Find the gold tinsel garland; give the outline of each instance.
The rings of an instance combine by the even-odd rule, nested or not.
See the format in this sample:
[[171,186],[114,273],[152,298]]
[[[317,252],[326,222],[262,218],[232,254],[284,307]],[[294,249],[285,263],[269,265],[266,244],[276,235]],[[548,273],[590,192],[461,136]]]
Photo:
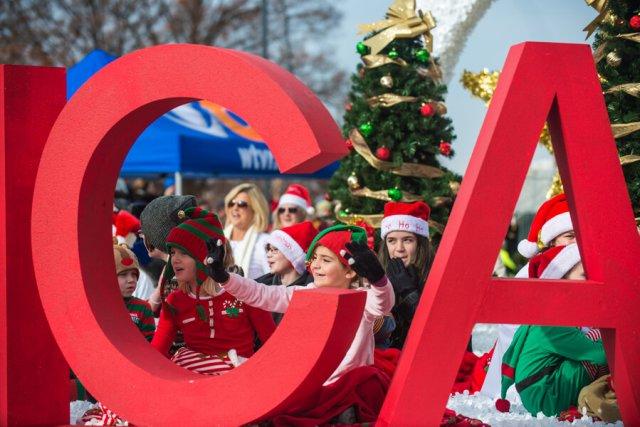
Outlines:
[[427,165],[415,163],[403,163],[399,165],[395,163],[381,160],[376,157],[371,151],[365,140],[357,129],[352,129],[349,136],[354,148],[358,154],[362,156],[370,165],[379,170],[390,172],[397,175],[421,178],[437,178],[441,177],[445,174],[441,169]]
[[632,96],[636,97],[640,97],[640,83],[627,83],[625,84],[621,84],[610,88],[604,92],[606,94],[620,92],[624,92]]
[[[354,196],[371,198],[379,200],[388,201],[394,200],[388,195],[388,190],[381,190],[375,191],[365,187],[357,189],[350,189],[351,194]],[[402,191],[402,198],[396,201],[402,202],[406,202],[408,203],[423,200],[421,196],[414,194]]]
[[393,59],[386,55],[378,55],[380,54],[372,55],[371,54],[362,56],[361,59],[364,64],[365,68],[370,69],[376,68],[384,65],[391,64],[395,64],[405,68],[408,65],[407,62],[400,58]]
[[367,102],[370,107],[379,107],[388,108],[403,102],[415,102],[419,99],[417,97],[407,96],[403,96],[390,93],[387,93],[375,96],[374,96],[367,99]]

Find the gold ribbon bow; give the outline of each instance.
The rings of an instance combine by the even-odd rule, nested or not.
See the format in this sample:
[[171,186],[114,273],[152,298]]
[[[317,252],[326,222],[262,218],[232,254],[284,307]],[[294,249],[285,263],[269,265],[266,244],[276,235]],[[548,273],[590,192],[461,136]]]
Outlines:
[[596,18],[589,23],[582,31],[587,31],[586,39],[588,39],[591,35],[605,19],[609,13],[608,6],[608,0],[585,0],[588,6],[593,7],[599,14]]
[[426,49],[431,53],[433,48],[433,37],[430,32],[436,26],[436,22],[430,12],[423,13],[420,10],[416,16],[415,5],[415,0],[395,0],[386,13],[386,19],[369,24],[360,24],[358,34],[364,34],[372,32],[379,32],[379,33],[365,40],[363,43],[371,48],[371,54],[376,55],[382,50],[392,41],[399,38],[413,38],[420,35],[424,35]]

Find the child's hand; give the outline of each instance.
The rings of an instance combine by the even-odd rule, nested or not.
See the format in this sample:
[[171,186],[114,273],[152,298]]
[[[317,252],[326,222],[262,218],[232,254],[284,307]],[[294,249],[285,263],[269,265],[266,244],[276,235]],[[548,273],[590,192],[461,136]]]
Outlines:
[[222,241],[218,239],[209,239],[206,244],[208,253],[204,263],[208,275],[216,282],[222,284],[226,283],[229,279],[229,275],[224,266],[225,247]]
[[342,250],[341,254],[348,262],[351,267],[360,277],[364,277],[370,283],[375,286],[384,286],[386,282],[384,270],[377,258],[374,252],[370,250],[365,243],[350,242],[345,245],[349,252]]
[[398,258],[394,258],[389,261],[388,265],[387,276],[397,294],[403,297],[416,290],[417,290],[417,277],[413,268],[406,268],[402,259]]

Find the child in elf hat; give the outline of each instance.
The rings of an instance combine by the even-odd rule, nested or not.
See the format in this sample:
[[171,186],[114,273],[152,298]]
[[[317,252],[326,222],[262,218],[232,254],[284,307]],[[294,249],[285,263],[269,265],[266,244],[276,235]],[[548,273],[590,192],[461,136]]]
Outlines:
[[[207,254],[206,240],[211,239],[225,240],[221,225],[216,215],[200,208],[188,208],[181,215],[189,218],[171,230],[166,242],[170,257],[165,275],[175,275],[179,288],[173,291],[163,304],[157,331],[151,344],[166,355],[178,331],[182,331],[185,345],[171,358],[176,364],[203,374],[218,374],[238,365],[241,359],[236,357],[249,358],[254,352],[254,338],[256,334],[263,343],[267,340],[276,327],[269,312],[249,306],[226,291],[208,275],[202,262]],[[232,267],[233,259],[230,254],[221,261],[221,269]]]
[[139,265],[136,257],[134,253],[124,245],[114,245],[114,255],[116,266],[116,273],[120,291],[131,318],[134,323],[148,341],[152,340],[155,330],[155,324],[154,317],[149,304],[145,301],[132,296],[136,288],[139,275]]
[[[305,286],[269,286],[226,272],[222,263],[224,249],[213,241],[209,242],[208,270],[210,276],[223,285],[226,290],[250,305],[271,311],[284,313],[288,307],[294,291],[326,287],[346,289],[353,288],[368,294],[361,322],[353,341],[343,360],[318,393],[282,417],[279,422],[293,424],[296,419],[302,418],[320,425],[354,405],[362,421],[373,421],[377,415],[385,395],[389,380],[386,375],[373,366],[374,345],[373,324],[376,318],[388,314],[394,303],[393,290],[386,277],[383,269],[373,252],[366,245],[366,233],[361,227],[346,225],[335,225],[318,234],[311,244],[306,258],[315,281]],[[370,287],[359,287],[361,279],[366,279]],[[365,398],[358,393],[367,393]]]
[[[525,258],[531,258],[541,250],[558,246],[568,245],[577,242],[569,211],[569,207],[564,193],[560,193],[543,203],[539,208],[532,222],[527,239],[523,239],[518,245],[518,250]],[[480,393],[493,398],[499,396],[501,384],[501,370],[502,356],[510,344],[519,325],[504,324],[498,326],[498,338],[494,348],[490,365]],[[516,273],[515,278],[529,278],[529,263]]]
[[[166,246],[166,240],[171,230],[185,219],[178,217],[178,213],[187,209],[196,207],[196,199],[193,195],[172,196],[159,197],[153,200],[145,207],[140,216],[141,230],[144,245],[149,255],[152,259],[160,261],[166,264],[169,259],[169,250]],[[164,267],[158,281],[159,285],[151,295],[148,300],[149,304],[156,314],[159,312],[162,301],[168,295],[171,290],[168,281],[164,277]]]
[[[310,221],[305,221],[272,232],[268,238],[266,248],[267,258],[271,272],[256,279],[256,282],[276,286],[304,286],[313,280],[311,274],[307,271],[305,263],[306,252],[318,232]],[[274,319],[278,325],[283,315],[283,313],[273,313]]]
[[[541,411],[545,416],[554,416],[572,406],[576,406],[580,390],[606,372],[606,358],[603,345],[598,330],[572,327],[555,327],[522,325],[517,329],[512,342],[502,359],[502,373],[501,398],[495,404],[500,411],[509,411],[509,403],[505,398],[509,387],[514,383],[525,408],[534,415]],[[528,265],[530,278],[584,280],[585,275],[576,243],[565,246],[556,246],[533,258]]]
[[[132,296],[136,288],[139,276],[140,270],[139,264],[136,256],[125,244],[119,245],[114,237],[114,245],[113,247],[118,285],[126,307],[132,321],[143,335],[146,340],[151,341],[153,337],[155,329],[155,322],[152,310],[147,302]],[[72,372],[71,375],[71,400],[90,400],[96,402]]]
[[423,286],[431,265],[431,252],[428,221],[430,213],[429,205],[421,201],[411,203],[395,202],[387,202],[384,207],[384,215],[381,225],[381,238],[383,242],[380,246],[378,256],[394,288],[396,303],[393,309],[393,313],[396,323],[396,328],[391,337],[393,347],[402,349],[422,292]]

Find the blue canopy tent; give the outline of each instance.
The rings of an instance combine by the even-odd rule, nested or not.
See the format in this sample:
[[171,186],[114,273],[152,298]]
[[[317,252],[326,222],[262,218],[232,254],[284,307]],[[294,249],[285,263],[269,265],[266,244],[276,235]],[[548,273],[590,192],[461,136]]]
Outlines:
[[[329,178],[339,166],[335,163],[309,175],[286,175],[280,174],[273,156],[266,145],[249,125],[232,112],[222,107],[207,101],[199,101],[183,105],[168,112],[156,120],[138,137],[124,161],[120,176],[145,176],[174,175],[176,179],[176,190],[181,190],[181,177],[199,177],[216,176],[226,178],[251,178],[298,177],[321,179]],[[117,58],[101,50],[94,50],[67,71],[67,100],[71,97],[80,86],[96,72]]]

